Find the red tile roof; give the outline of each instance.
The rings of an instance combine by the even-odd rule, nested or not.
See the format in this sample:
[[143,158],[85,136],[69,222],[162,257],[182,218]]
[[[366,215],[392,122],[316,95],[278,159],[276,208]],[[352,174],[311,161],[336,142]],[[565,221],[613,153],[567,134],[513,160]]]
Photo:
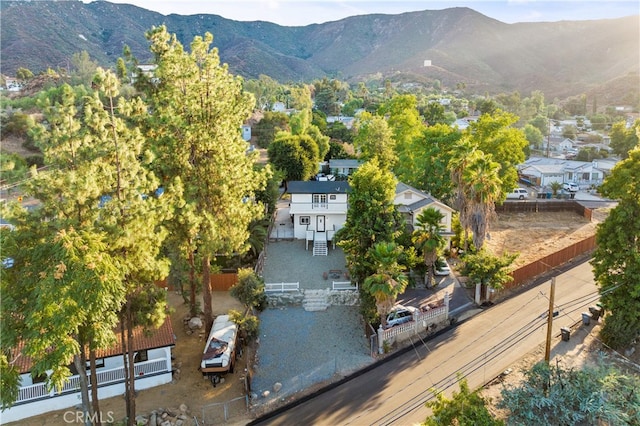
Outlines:
[[[165,322],[157,329],[148,330],[145,334],[143,327],[137,327],[134,331],[134,351],[147,350],[175,345],[175,338],[170,317],[167,316]],[[24,342],[20,342],[18,348],[12,352],[17,355],[10,362],[18,368],[21,374],[28,373],[31,368],[32,362],[30,358],[21,354],[24,347]],[[120,338],[120,328],[114,330],[116,334],[116,342],[111,348],[103,350],[96,351],[96,358],[103,358],[122,355],[122,350]]]

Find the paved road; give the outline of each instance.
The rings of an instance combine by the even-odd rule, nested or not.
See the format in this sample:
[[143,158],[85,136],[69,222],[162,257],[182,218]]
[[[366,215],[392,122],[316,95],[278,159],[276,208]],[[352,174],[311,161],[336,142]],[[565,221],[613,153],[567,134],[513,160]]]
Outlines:
[[[429,388],[436,388],[449,394],[458,388],[455,374],[459,372],[467,378],[470,386],[476,388],[491,380],[546,339],[546,316],[550,286],[548,281],[475,316],[453,329],[426,342],[417,341],[412,349],[341,385],[304,402],[278,415],[253,424],[284,425],[298,424],[313,425],[408,425],[420,423],[430,414],[424,403],[434,396]],[[558,338],[560,327],[570,326],[581,321],[581,314],[597,301],[598,296],[589,263],[584,263],[556,277],[555,305],[560,314],[554,319],[552,346],[566,344]]]

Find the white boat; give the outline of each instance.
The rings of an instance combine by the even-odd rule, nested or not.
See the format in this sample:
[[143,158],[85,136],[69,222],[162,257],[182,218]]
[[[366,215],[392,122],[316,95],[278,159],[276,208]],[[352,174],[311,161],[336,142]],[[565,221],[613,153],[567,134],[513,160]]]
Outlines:
[[200,369],[203,375],[219,375],[229,372],[233,373],[233,369],[235,361],[237,333],[237,325],[229,319],[229,315],[220,315],[215,319],[205,346],[203,353]]

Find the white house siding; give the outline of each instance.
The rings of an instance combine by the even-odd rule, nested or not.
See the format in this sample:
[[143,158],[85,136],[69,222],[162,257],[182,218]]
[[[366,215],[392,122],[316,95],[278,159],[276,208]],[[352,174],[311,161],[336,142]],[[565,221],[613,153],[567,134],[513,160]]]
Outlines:
[[[17,421],[45,413],[74,407],[82,403],[80,392],[58,394],[54,391],[47,396],[22,403],[18,403],[12,407],[0,413],[0,423],[4,424]],[[171,361],[171,347],[165,347],[148,350],[148,361],[135,364],[138,371],[144,371],[146,365],[158,373],[140,374],[136,377],[135,386],[137,390],[143,390],[172,382]],[[98,391],[99,400],[117,396],[121,396],[125,393],[124,383],[120,382],[108,385],[99,386]],[[123,364],[123,357],[119,356],[105,358],[105,366],[98,369],[98,373],[121,368]],[[33,383],[29,374],[22,374],[21,387],[27,387]],[[106,420],[106,412],[102,417]],[[163,361],[158,365],[156,361]]]
[[[294,238],[299,239],[306,239],[306,230],[316,230],[317,216],[324,216],[325,220],[325,230],[337,230],[341,228],[346,220],[347,204],[347,194],[343,193],[335,194],[326,194],[327,198],[326,204],[320,205],[313,203],[313,194],[303,194],[291,194],[290,214],[294,217]],[[306,222],[308,219],[308,223],[301,223],[303,217]]]

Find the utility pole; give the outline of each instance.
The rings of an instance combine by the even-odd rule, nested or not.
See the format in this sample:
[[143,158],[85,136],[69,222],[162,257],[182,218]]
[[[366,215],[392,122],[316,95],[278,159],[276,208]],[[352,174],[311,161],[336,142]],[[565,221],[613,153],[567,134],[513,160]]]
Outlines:
[[547,334],[545,350],[545,362],[549,365],[550,357],[550,353],[552,332],[552,328],[554,308],[555,283],[555,277],[552,277],[551,281],[551,285],[549,301],[549,306],[547,326]]

